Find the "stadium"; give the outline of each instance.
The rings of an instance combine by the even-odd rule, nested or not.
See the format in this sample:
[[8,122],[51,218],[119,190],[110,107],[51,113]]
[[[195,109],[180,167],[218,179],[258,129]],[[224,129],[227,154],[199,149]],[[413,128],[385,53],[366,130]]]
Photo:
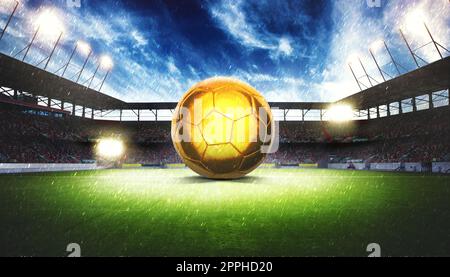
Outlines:
[[[277,152],[269,155],[261,166],[248,176],[236,180],[220,181],[200,177],[185,166],[173,146],[171,136],[171,122],[177,102],[125,102],[95,89],[6,54],[0,54],[0,199],[3,204],[0,210],[0,256],[68,256],[67,247],[71,242],[80,245],[83,256],[368,256],[370,243],[381,245],[383,256],[450,256],[450,120],[449,92],[450,84],[450,58],[446,49],[432,38],[432,42],[442,58],[386,80],[380,67],[382,82],[376,83],[368,73],[355,79],[362,91],[334,102],[269,102],[275,119],[279,124],[280,146]],[[121,159],[110,163],[101,162],[99,155],[113,155],[114,150],[124,154]],[[99,154],[95,146],[106,139],[109,143]],[[419,57],[412,51],[412,59]]]

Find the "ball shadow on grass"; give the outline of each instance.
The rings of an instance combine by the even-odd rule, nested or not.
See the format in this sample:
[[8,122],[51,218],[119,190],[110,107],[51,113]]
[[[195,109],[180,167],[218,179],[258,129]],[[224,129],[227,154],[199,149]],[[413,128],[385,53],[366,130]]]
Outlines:
[[218,179],[212,179],[201,176],[189,176],[187,177],[180,178],[180,179],[179,183],[184,184],[201,184],[212,183],[210,184],[217,183],[224,183],[243,184],[241,183],[250,184],[257,184],[261,182],[264,178],[259,177],[255,176],[244,176],[240,178],[236,179],[226,180],[227,179],[222,180]]

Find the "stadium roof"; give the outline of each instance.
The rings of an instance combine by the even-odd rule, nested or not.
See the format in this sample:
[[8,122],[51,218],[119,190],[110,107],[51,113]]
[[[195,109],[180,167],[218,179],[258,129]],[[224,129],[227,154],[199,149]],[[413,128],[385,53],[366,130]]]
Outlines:
[[423,95],[442,90],[447,90],[450,86],[450,57],[445,58],[390,80],[338,101],[340,103],[344,103],[349,104],[358,109],[367,109],[386,104],[406,99]]
[[[173,102],[161,103],[128,103],[86,87],[41,69],[0,53],[0,85],[14,89],[79,105],[99,110],[130,109],[128,110],[174,109],[177,103]],[[344,103],[352,105],[355,109],[366,109],[409,98],[449,88],[450,80],[450,56],[416,70],[380,84],[341,100],[337,103]],[[276,102],[269,105],[282,109],[325,109],[332,103],[309,102],[292,102],[284,103]]]
[[38,95],[60,100],[82,106],[98,109],[105,109],[110,107],[123,105],[125,102],[91,89],[41,69],[0,53],[0,85],[6,87],[30,93],[34,95]]
[[[27,92],[34,95],[38,95],[100,110],[112,110],[116,109],[139,110],[176,109],[177,102],[150,103],[128,103],[86,87],[74,82],[61,77],[0,53],[0,85],[14,89]],[[330,103],[312,103],[297,102],[293,103],[270,103],[271,107],[276,107],[282,109],[325,109]]]
[[[326,109],[331,103],[311,102],[289,102],[285,103],[279,102],[273,102],[269,103],[272,108],[289,109]],[[168,102],[166,103],[125,103],[124,109],[132,109],[136,110],[141,109],[175,109],[178,103],[174,102]]]

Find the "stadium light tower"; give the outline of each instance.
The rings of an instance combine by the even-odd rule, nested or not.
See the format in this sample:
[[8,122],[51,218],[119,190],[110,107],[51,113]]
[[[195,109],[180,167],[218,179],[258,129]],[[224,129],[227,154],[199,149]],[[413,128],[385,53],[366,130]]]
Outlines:
[[12,12],[9,16],[4,28],[2,30],[0,36],[0,42],[3,37],[13,17],[19,5],[19,1],[17,1],[15,0],[15,4],[16,3]]
[[92,83],[94,80],[96,76],[102,62],[101,63],[101,59],[98,63],[98,64],[95,70],[93,75],[90,79],[89,85],[88,86],[88,90],[91,87]]
[[55,34],[59,34],[58,39],[55,44],[53,48],[51,56],[45,59],[50,60],[55,50],[58,45],[64,31],[64,28],[61,22],[58,18],[52,11],[48,10],[44,10],[40,15],[36,21],[37,27],[35,32],[30,43],[16,55],[16,56],[22,52],[25,51],[22,61],[26,61],[25,60],[29,52],[32,47],[37,36],[40,33],[47,36],[51,36]]
[[[63,78],[77,50],[80,52],[84,55],[88,55],[91,49],[90,45],[85,42],[81,41],[77,41],[75,44],[75,46],[70,56],[68,62],[61,68],[64,68],[63,72],[61,76]],[[60,69],[57,71],[58,72]]]
[[[425,22],[423,22],[424,25],[426,30],[432,41],[441,59],[443,59],[443,56],[439,48],[440,43],[439,45],[438,41],[437,43],[433,36],[430,30]],[[440,47],[443,47],[447,52],[449,51],[442,46]]]
[[51,59],[53,56],[56,49],[59,44],[60,41],[63,34],[63,32],[61,32],[58,37],[54,46],[52,49],[52,50],[48,58],[47,59],[46,66],[45,64],[44,70],[46,70],[51,60]]
[[420,66],[416,57],[416,56],[413,51],[410,44],[409,43],[406,38],[404,33],[403,32],[401,28],[399,30],[400,34],[406,45],[415,63],[418,69],[419,67],[420,69]]
[[100,92],[106,80],[112,69],[114,65],[112,59],[108,56],[103,56],[101,59],[101,65],[104,71],[105,69],[106,71],[106,73],[104,77],[100,86],[99,90]]
[[[358,54],[354,54],[350,56],[348,60],[348,64],[353,75],[361,91],[362,89],[361,84],[368,88],[368,86],[367,86],[359,80],[360,78],[364,77],[366,77],[369,82],[369,84],[372,88],[373,84],[372,80],[376,82],[378,82],[376,80],[369,75],[359,55]],[[352,64],[356,64],[354,63],[359,63],[365,75],[358,78],[355,73],[353,69]]]
[[[430,29],[426,23],[428,19],[423,9],[418,9],[414,10],[407,15],[404,23],[400,29],[400,33],[414,61],[418,68],[420,68],[419,59],[426,64],[428,64],[428,62],[418,55],[416,51],[430,44],[433,44],[437,53],[442,60],[444,56],[441,51],[441,49],[449,53],[450,51],[446,48],[436,41],[430,30]],[[406,36],[404,31],[417,37],[419,36],[423,39],[431,39],[431,41],[415,49],[412,49],[411,44],[407,41]]]
[[387,44],[384,40],[380,39],[375,41],[371,44],[369,48],[369,52],[371,55],[382,77],[385,82],[386,80],[386,76],[390,78],[394,78],[390,74],[385,71],[383,71],[380,65],[380,64],[376,58],[376,54],[382,50],[383,47],[385,51],[386,51],[390,59],[390,64],[391,62],[394,66],[398,75],[397,76],[401,75],[400,68],[401,66],[404,70],[405,68],[398,63],[394,58],[390,49]]
[[362,90],[362,88],[359,80],[356,75],[354,70],[353,69],[352,64],[356,62],[354,61],[357,61],[358,57],[356,54],[354,54],[350,56],[348,60],[348,65],[356,82],[361,92]]
[[[90,80],[88,87],[89,88],[90,88],[100,68],[107,71],[105,78],[113,66],[113,64],[112,59],[108,56],[104,55],[100,57],[98,64],[94,73]],[[103,85],[103,82],[102,83]]]
[[371,44],[371,45],[369,48],[369,52],[371,55],[381,76],[384,82],[386,81],[386,79],[380,66],[378,62],[375,57],[374,52],[374,51],[378,51],[382,46],[382,44],[385,42],[382,40],[378,40]]
[[[88,52],[85,60],[83,64],[82,68],[79,73],[77,78],[76,82],[80,82],[79,81],[86,66],[88,61],[92,54],[92,49],[89,47],[84,46],[80,48],[83,53],[86,52]],[[83,45],[82,43],[81,45]]]
[[391,61],[395,67],[398,74],[399,75],[401,74],[399,68],[399,66],[395,60],[386,42],[384,41],[383,40],[384,46],[385,48],[391,60]]

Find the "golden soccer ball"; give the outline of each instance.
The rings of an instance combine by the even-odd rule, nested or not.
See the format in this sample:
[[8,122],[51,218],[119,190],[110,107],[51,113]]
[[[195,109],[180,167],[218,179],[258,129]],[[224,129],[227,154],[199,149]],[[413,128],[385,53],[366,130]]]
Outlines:
[[194,85],[183,97],[176,108],[173,118],[171,133],[175,149],[189,168],[202,176],[213,179],[234,179],[242,177],[250,173],[262,163],[266,156],[266,150],[271,145],[272,135],[273,117],[269,105],[258,91],[247,84],[231,78],[211,78]]

